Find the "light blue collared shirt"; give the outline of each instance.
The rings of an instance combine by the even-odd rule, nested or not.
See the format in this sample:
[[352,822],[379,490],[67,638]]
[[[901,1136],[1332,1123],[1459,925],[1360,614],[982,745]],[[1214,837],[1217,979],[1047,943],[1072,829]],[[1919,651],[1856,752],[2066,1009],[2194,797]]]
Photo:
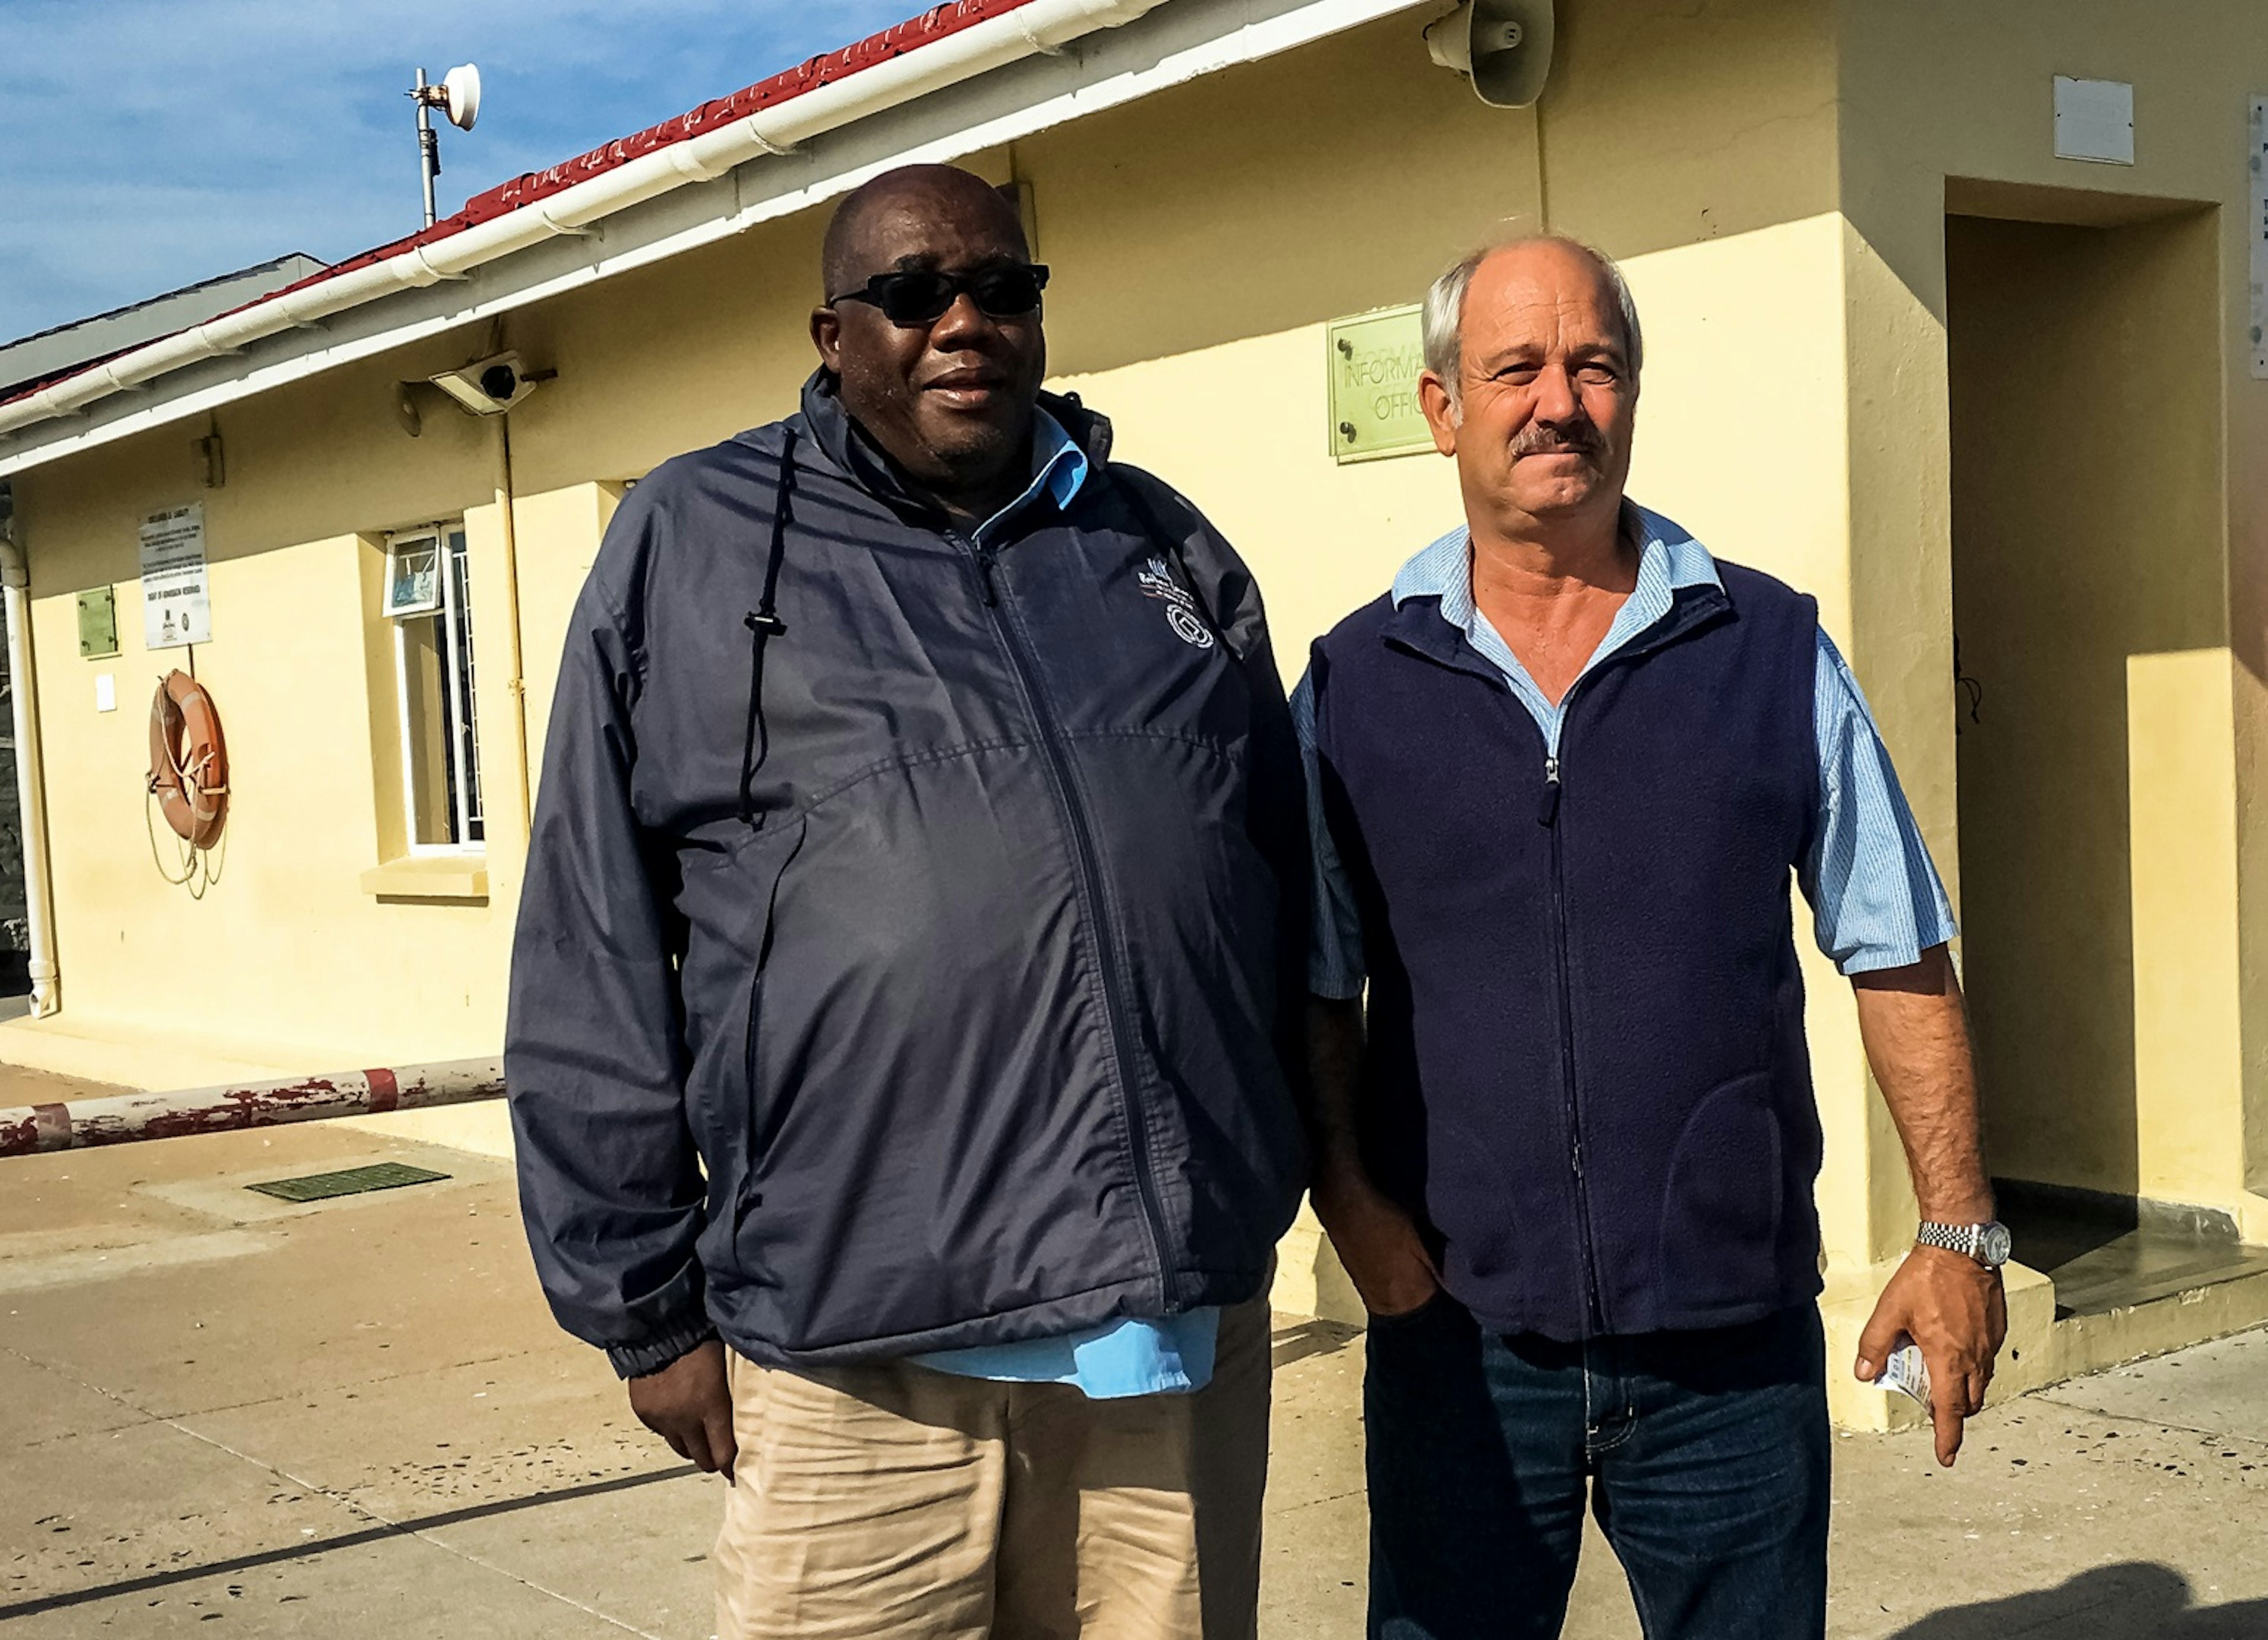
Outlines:
[[[1070,1384],[1096,1400],[1191,1391],[1204,1387],[1212,1375],[1219,1312],[1209,1307],[1163,1319],[1123,1319],[1063,1335],[922,1354],[909,1357],[917,1364],[956,1375],[1007,1381]],[[1043,500],[1066,511],[1089,475],[1089,460],[1057,421],[1042,409],[1037,412],[1034,429],[1033,481],[1019,497],[976,528],[976,539],[985,542],[1005,520]]]
[[[1798,881],[1813,908],[1815,936],[1821,949],[1845,975],[1911,964],[1957,932],[1949,902],[1857,681],[1823,629],[1818,633],[1814,709],[1820,773],[1818,812],[1810,853],[1798,867]],[[1315,904],[1307,982],[1314,995],[1344,1000],[1359,996],[1366,976],[1353,890],[1322,812],[1318,784],[1312,678],[1304,675],[1292,698],[1292,712],[1307,769]],[[1550,702],[1472,599],[1469,531],[1461,526],[1409,559],[1395,577],[1391,596],[1397,607],[1416,598],[1438,598],[1440,616],[1498,671],[1543,732],[1548,756],[1557,757],[1565,705]],[[1636,585],[1579,678],[1599,666],[1668,616],[1679,588],[1722,585],[1713,558],[1688,532],[1661,516],[1630,504],[1642,546]]]

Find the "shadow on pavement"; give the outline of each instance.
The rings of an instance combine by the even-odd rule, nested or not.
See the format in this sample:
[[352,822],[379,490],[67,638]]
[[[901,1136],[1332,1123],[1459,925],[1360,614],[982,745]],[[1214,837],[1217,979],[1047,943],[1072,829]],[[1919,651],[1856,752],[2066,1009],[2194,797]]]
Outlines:
[[2132,1562],[2094,1569],[2051,1589],[1940,1611],[1898,1632],[1890,1640],[2010,1640],[2024,1636],[2056,1636],[2058,1640],[2268,1640],[2268,1600],[2254,1600],[2216,1607],[2198,1607],[2190,1582],[2174,1569],[2153,1563]]
[[1310,1357],[1337,1352],[1363,1335],[1362,1327],[1317,1318],[1276,1328],[1272,1335],[1272,1365],[1277,1370]]
[[0,1622],[208,1577],[241,1572],[266,1565],[301,1560],[397,1536],[410,1535],[535,1507],[629,1489],[697,1473],[691,1464],[481,1504],[399,1521],[387,1521],[372,1515],[373,1524],[365,1529],[218,1561],[179,1566],[155,1573],[0,1606]]

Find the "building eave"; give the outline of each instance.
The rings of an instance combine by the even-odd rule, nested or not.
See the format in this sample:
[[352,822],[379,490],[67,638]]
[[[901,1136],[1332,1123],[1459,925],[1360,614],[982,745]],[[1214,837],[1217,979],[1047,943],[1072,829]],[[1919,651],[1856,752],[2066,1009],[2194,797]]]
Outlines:
[[[139,379],[127,360],[99,367],[111,375],[81,401],[9,429],[0,406],[0,478],[197,415],[658,262],[823,202],[898,165],[961,158],[1232,66],[1262,60],[1429,0],[1079,0],[1097,18],[1118,9],[1141,14],[1118,25],[1097,23],[1070,42],[1052,45],[1033,34],[1005,60],[925,85],[917,52],[894,60],[912,67],[905,99],[829,124],[814,96],[797,99],[804,129],[777,119],[769,129],[794,141],[770,140],[754,157],[704,173],[701,136],[627,157],[606,175],[644,166],[603,214],[580,215],[590,180],[549,190],[485,225],[507,227],[482,256],[451,256],[473,233],[404,242],[408,250],[365,267],[392,269],[342,301],[337,282],[313,280],[200,328],[199,348]],[[1004,26],[1021,11],[998,12],[979,26]],[[966,54],[975,26],[957,35]]]

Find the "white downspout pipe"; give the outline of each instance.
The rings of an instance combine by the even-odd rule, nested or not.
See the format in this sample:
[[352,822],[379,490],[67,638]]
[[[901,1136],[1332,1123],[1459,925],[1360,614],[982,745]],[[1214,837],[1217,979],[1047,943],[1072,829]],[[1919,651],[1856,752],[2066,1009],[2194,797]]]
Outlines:
[[789,152],[813,137],[904,104],[936,90],[1030,57],[1060,52],[1086,33],[1133,22],[1168,0],[1028,0],[1027,4],[695,136],[669,143],[541,200],[362,268],[267,299],[123,354],[0,408],[0,436],[51,418],[83,412],[90,404],[205,358],[234,352],[269,335],[329,316],[402,289],[465,277],[480,265],[558,236],[584,232],[609,215],[692,182],[715,180],[751,158]]
[[493,416],[494,492],[500,527],[503,578],[507,607],[507,688],[512,702],[519,824],[523,848],[532,842],[532,776],[522,642],[521,591],[517,553],[514,482],[507,411]]
[[49,1018],[60,1008],[60,974],[54,952],[52,894],[48,855],[41,756],[31,633],[28,568],[4,486],[0,486],[0,588],[4,588],[17,783],[26,878],[32,1017]]

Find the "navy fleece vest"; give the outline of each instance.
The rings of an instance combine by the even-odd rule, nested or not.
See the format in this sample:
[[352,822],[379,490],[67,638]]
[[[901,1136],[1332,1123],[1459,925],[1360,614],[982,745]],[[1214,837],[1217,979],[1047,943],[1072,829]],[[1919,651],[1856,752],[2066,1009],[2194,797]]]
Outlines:
[[1664,621],[1576,684],[1568,697],[1555,786],[1537,724],[1429,598],[1366,606],[1315,645],[1313,671],[1326,812],[1357,888],[1371,982],[1360,1131],[1373,1176],[1435,1234],[1446,1284],[1487,1327],[1562,1339],[1735,1324],[1816,1296],[1819,1233],[1812,1192],[1822,1147],[1802,1024],[1803,990],[1792,933],[1791,871],[1807,849],[1818,798],[1813,714],[1816,605],[1766,576],[1723,564],[1724,588],[1683,588]]

